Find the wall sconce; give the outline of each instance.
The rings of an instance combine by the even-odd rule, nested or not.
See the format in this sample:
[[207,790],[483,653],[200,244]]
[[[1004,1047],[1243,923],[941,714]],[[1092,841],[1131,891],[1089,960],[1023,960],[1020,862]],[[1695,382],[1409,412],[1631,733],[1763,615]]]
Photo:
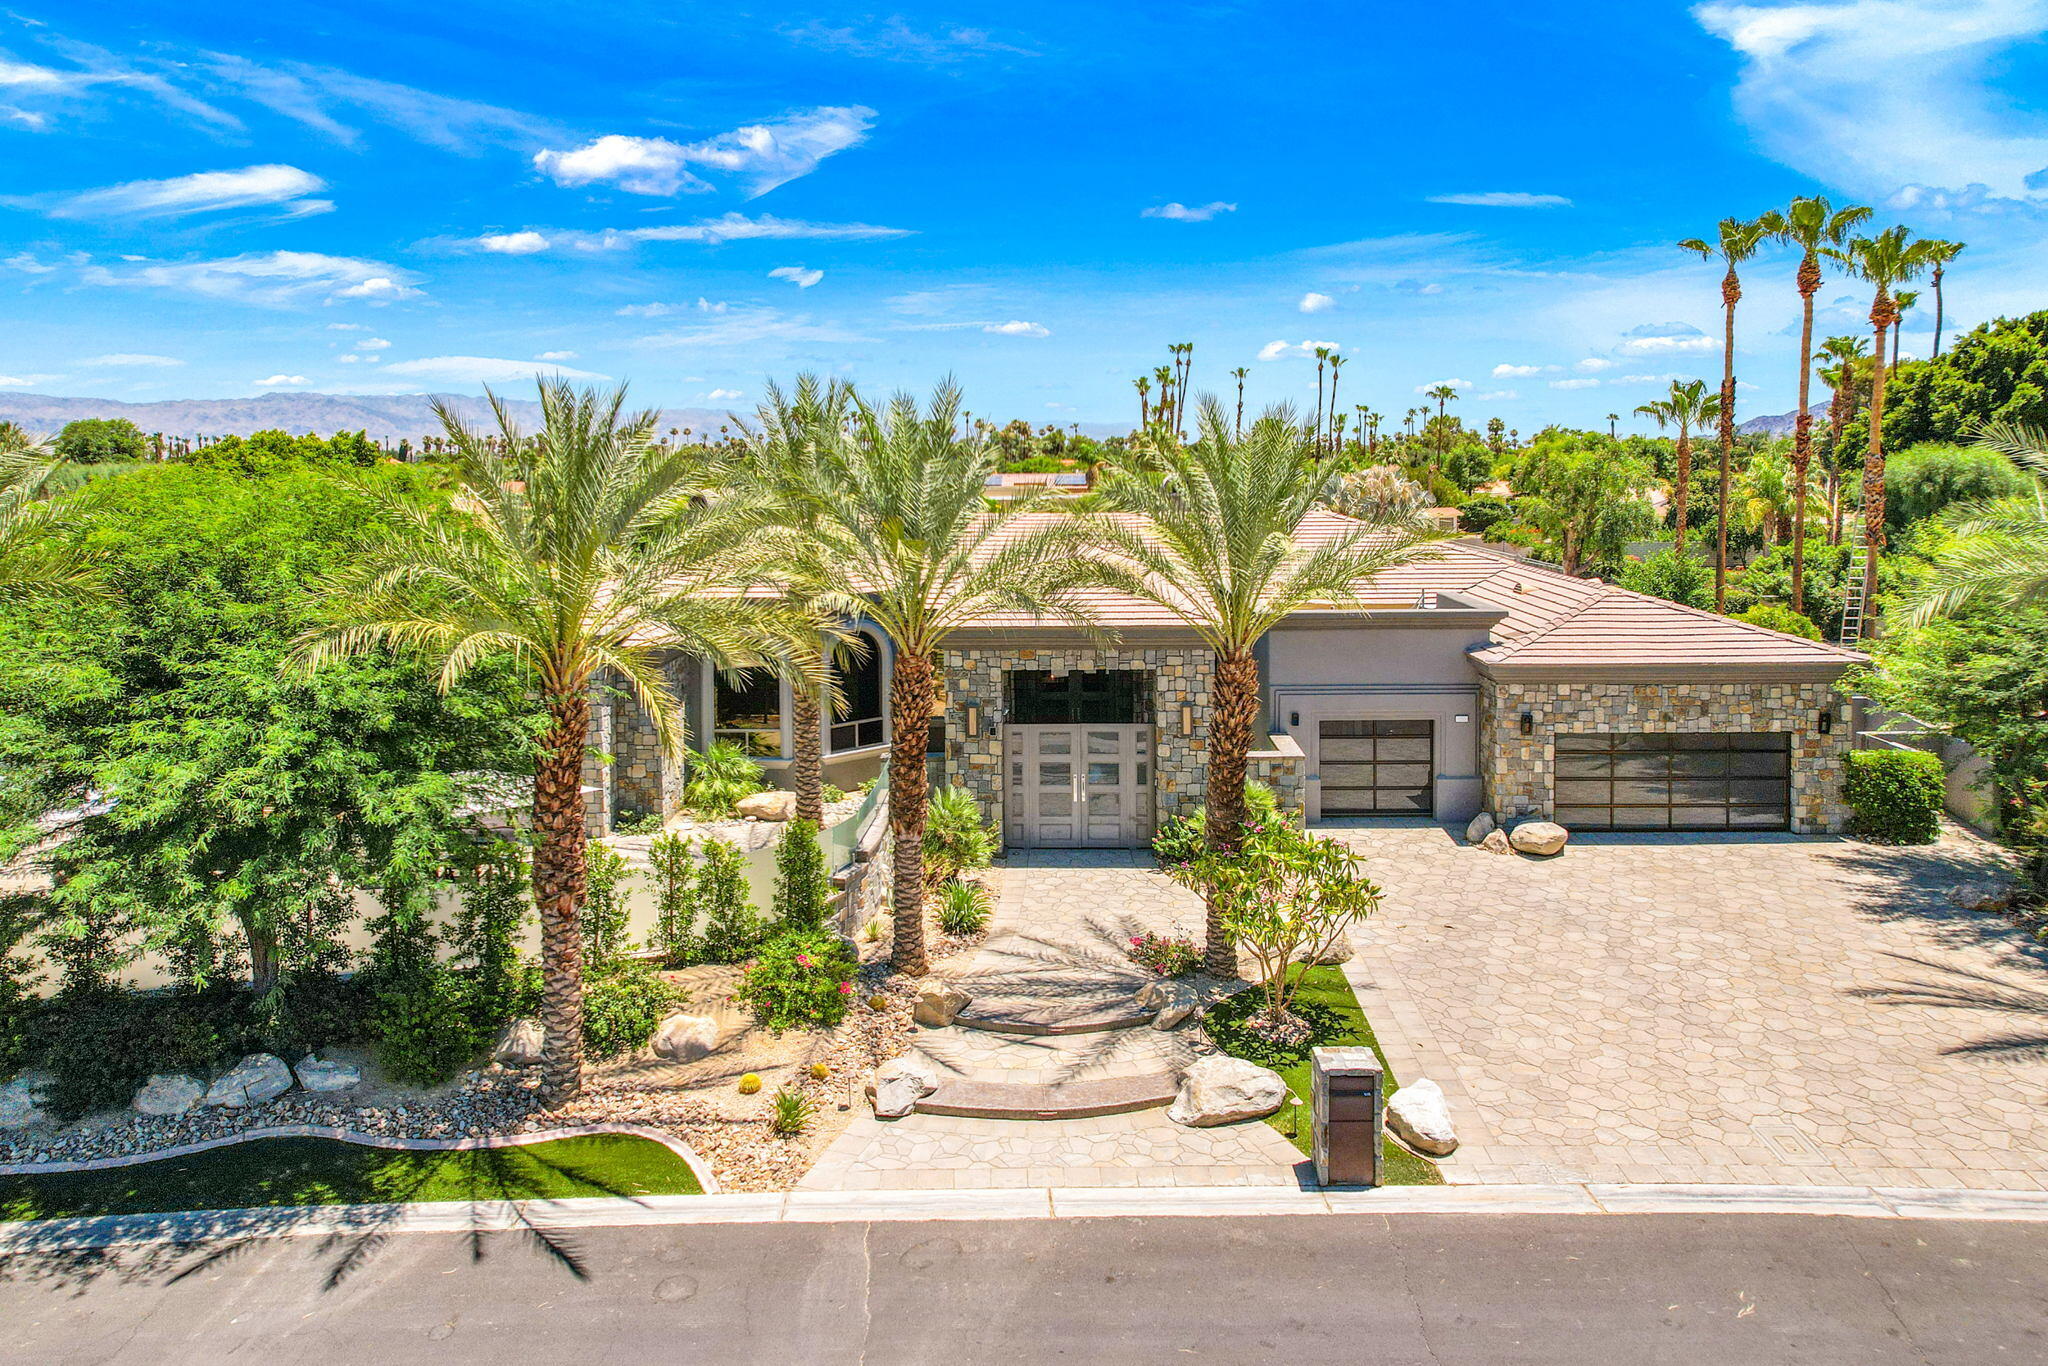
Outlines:
[[1820,734],[1826,735],[1832,733],[1834,721],[1832,708],[1824,708],[1819,711],[1817,719],[1817,728]]
[[1532,712],[1526,710],[1520,714],[1519,723],[1519,732],[1524,736],[1532,736],[1534,731],[1534,717]]
[[1183,735],[1191,735],[1194,727],[1194,708],[1190,705],[1182,705],[1181,710],[1181,727]]
[[1298,728],[1301,723],[1300,713],[1297,710],[1289,713],[1289,728]]
[[980,708],[978,704],[968,703],[964,709],[966,735],[971,738],[978,737],[980,728]]

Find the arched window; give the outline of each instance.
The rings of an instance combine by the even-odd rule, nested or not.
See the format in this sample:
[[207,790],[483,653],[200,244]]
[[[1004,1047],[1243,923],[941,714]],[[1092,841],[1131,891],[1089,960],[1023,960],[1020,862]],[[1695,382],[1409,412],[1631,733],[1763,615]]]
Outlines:
[[883,652],[879,640],[870,632],[861,632],[866,648],[858,658],[838,656],[831,661],[832,676],[839,692],[839,702],[834,712],[828,734],[828,752],[838,752],[883,744],[885,738],[883,668]]

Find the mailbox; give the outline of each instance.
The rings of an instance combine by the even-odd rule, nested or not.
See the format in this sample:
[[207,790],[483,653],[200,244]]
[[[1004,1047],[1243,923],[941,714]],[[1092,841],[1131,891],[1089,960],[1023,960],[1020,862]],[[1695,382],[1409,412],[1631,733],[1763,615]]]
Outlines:
[[1341,1047],[1312,1049],[1312,1148],[1318,1182],[1323,1185],[1350,1185],[1377,1186],[1383,1139],[1383,1072],[1374,1052],[1370,1048]]

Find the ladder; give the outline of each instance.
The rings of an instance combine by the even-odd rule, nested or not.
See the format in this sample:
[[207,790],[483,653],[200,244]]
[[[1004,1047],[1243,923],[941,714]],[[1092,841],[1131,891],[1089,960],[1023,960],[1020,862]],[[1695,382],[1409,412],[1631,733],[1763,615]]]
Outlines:
[[1844,608],[1838,640],[1843,647],[1853,647],[1859,643],[1863,631],[1866,602],[1865,592],[1868,556],[1865,530],[1859,519],[1847,534],[1851,551],[1844,587]]

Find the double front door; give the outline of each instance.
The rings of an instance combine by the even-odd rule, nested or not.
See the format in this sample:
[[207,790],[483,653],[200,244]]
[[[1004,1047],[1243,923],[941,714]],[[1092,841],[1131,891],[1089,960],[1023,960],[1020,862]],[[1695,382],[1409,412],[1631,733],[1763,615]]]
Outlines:
[[1018,847],[1139,847],[1151,837],[1152,726],[1146,725],[1011,725],[1005,727],[1006,783],[1006,838]]

